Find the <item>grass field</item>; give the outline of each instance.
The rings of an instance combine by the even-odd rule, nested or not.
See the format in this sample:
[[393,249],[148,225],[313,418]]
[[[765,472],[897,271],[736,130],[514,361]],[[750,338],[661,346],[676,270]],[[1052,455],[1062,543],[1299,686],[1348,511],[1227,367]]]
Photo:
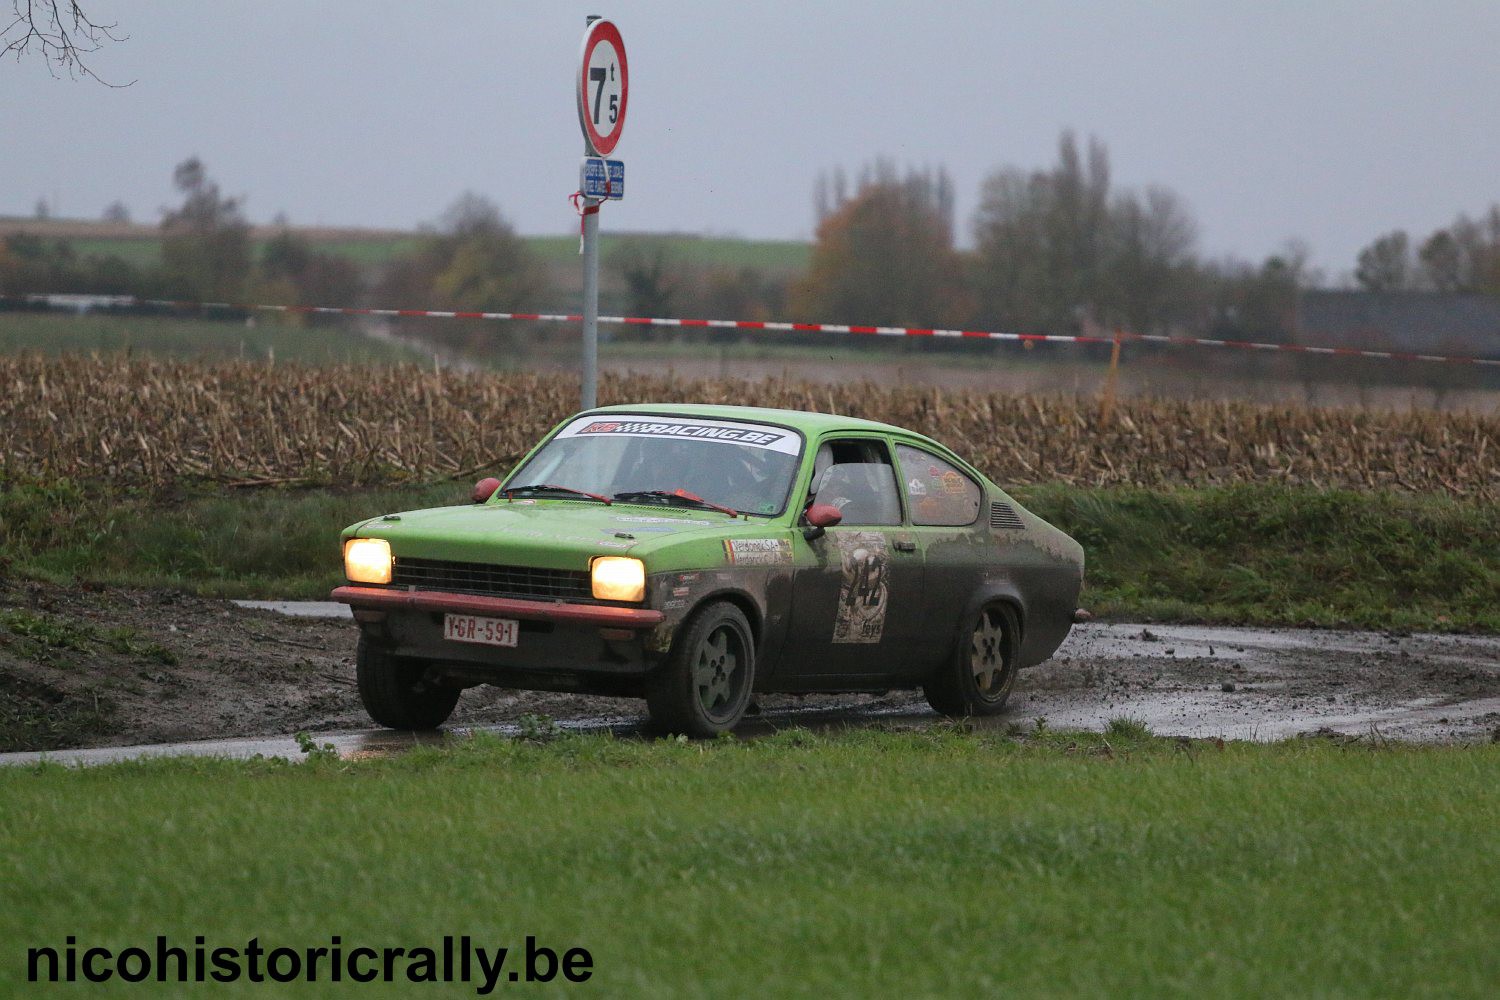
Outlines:
[[285,323],[273,317],[260,317],[252,328],[242,323],[166,317],[98,316],[0,312],[0,355],[34,350],[49,355],[72,353],[130,354],[210,361],[238,359],[257,361],[271,360],[309,364],[339,364],[422,362],[424,356],[399,346],[374,341],[355,332],[335,327],[312,328]]
[[[690,234],[622,233],[601,233],[600,251],[607,261],[628,247],[648,254],[661,253],[665,262],[714,267],[750,268],[774,274],[801,273],[810,260],[812,244],[799,241],[751,240],[729,237],[698,236]],[[578,269],[578,241],[576,235],[558,236],[531,236],[524,238],[531,250],[545,263]]]
[[[343,258],[363,267],[378,267],[415,253],[421,242],[417,235],[405,237],[383,237],[320,239],[311,241],[314,250]],[[153,237],[114,238],[104,237],[88,237],[68,240],[79,257],[118,257],[137,267],[146,268],[158,266],[161,261],[161,241]],[[257,260],[261,255],[267,240],[254,240],[252,244],[252,254]]]
[[122,238],[94,237],[67,239],[77,257],[116,257],[137,268],[153,268],[161,263],[161,243],[158,238],[149,236]]
[[[799,241],[749,240],[730,237],[706,237],[689,234],[607,233],[602,235],[601,252],[608,255],[630,245],[648,253],[661,252],[666,261],[735,268],[749,267],[772,273],[786,274],[804,271],[810,256],[811,244]],[[315,250],[344,258],[364,267],[380,267],[415,253],[423,241],[420,234],[319,237],[315,229],[302,231]],[[131,231],[129,235],[94,235],[65,237],[79,256],[118,257],[137,267],[154,267],[160,263],[161,240],[148,231]],[[524,241],[538,259],[547,265],[577,267],[577,237],[567,234],[554,236],[525,236]],[[258,258],[266,240],[256,240],[252,249]]]
[[[22,995],[26,947],[151,945],[158,933],[190,947],[197,934],[213,945],[312,946],[433,946],[447,933],[520,950],[527,934],[556,949],[586,947],[593,963],[586,987],[553,981],[554,993],[610,996],[1489,996],[1500,977],[1500,888],[1498,746],[1441,749],[1296,742],[1268,746],[1161,741],[1122,721],[1101,736],[853,732],[820,737],[795,729],[754,743],[631,743],[590,736],[538,743],[485,738],[387,760],[236,763],[185,759],[70,770],[54,766],[0,771],[0,940],[0,993]],[[349,987],[356,996],[411,996],[412,985]],[[214,995],[263,996],[268,986],[239,982]],[[320,981],[306,996],[337,990]]]
[[[1081,540],[1089,565],[1082,605],[1103,616],[1131,620],[1342,626],[1440,631],[1500,631],[1500,506],[1441,497],[1252,486],[1192,490],[1090,489],[1053,486],[1016,489],[1021,502]],[[321,599],[341,581],[336,535],[347,523],[388,512],[467,502],[468,481],[374,490],[254,490],[201,494],[164,503],[126,491],[107,494],[68,483],[0,485],[0,564],[21,575],[62,583],[83,581],[142,587],[169,587],[212,596]]]

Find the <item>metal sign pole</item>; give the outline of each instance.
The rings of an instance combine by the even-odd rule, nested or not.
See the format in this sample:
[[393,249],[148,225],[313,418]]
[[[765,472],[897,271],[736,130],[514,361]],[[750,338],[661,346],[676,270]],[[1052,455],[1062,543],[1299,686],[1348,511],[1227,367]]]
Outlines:
[[[598,248],[598,231],[599,213],[585,211],[582,220],[583,295],[581,389],[581,410],[593,409],[597,404]],[[600,15],[587,15],[586,26],[600,19]],[[586,140],[584,156],[592,155],[593,151]],[[585,208],[590,207],[590,200],[586,196],[582,202]]]
[[583,203],[586,209],[592,207],[594,211],[585,211],[582,220],[583,292],[581,409],[587,410],[597,406],[597,351],[599,259],[598,244],[599,213],[592,199],[584,198]]
[[618,142],[624,124],[628,100],[628,64],[623,40],[616,25],[593,14],[587,17],[578,77],[575,84],[578,115],[585,142],[584,157],[580,165],[579,189],[575,197],[582,216],[583,291],[581,381],[581,409],[587,410],[597,406],[598,348],[599,209],[605,201],[623,198],[624,163],[608,159]]

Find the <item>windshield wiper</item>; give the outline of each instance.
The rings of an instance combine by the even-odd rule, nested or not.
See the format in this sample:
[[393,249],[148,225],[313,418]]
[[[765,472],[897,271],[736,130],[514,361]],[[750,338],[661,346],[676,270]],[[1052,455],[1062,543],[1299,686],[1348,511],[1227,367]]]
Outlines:
[[669,503],[677,501],[727,514],[732,517],[738,516],[738,510],[714,503],[683,489],[677,489],[672,491],[661,490],[639,491],[630,491],[613,494],[615,500],[629,501],[645,499],[656,499]]
[[569,494],[586,498],[601,502],[608,506],[613,503],[612,499],[603,495],[560,485],[548,484],[534,484],[506,488],[502,493],[509,499],[513,494],[533,492],[552,492]]

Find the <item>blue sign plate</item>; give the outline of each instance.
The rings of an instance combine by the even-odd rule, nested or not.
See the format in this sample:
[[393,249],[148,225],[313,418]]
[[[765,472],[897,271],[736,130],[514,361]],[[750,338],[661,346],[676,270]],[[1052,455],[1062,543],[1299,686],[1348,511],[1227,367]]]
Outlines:
[[624,195],[624,162],[619,160],[608,160],[596,157],[585,157],[582,161],[580,172],[580,191],[584,196],[603,199],[620,200]]

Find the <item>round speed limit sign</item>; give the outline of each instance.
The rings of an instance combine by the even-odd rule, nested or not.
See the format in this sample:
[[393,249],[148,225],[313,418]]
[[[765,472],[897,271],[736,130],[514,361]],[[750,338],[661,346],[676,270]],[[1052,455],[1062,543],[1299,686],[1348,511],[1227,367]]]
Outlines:
[[628,68],[625,49],[619,30],[611,21],[600,19],[589,24],[583,39],[579,77],[577,82],[579,118],[587,145],[594,156],[608,156],[614,149],[623,131],[628,97]]

